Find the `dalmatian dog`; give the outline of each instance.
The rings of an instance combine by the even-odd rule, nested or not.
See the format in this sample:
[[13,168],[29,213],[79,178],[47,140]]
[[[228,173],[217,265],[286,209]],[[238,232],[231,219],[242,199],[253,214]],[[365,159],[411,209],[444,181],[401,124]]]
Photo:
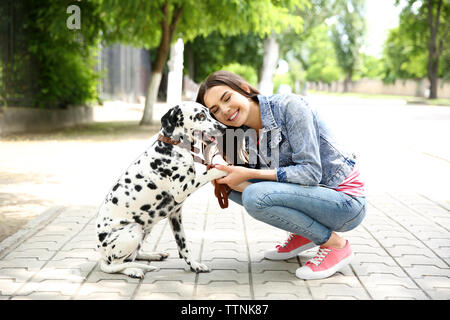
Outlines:
[[[143,278],[145,271],[152,271],[158,268],[146,264],[134,262],[135,260],[160,261],[165,259],[170,255],[166,252],[147,253],[141,252],[141,245],[153,228],[161,219],[168,218],[176,241],[180,257],[184,259],[192,271],[197,273],[209,271],[207,266],[193,260],[191,253],[188,249],[181,217],[182,202],[193,192],[210,181],[226,176],[226,172],[214,168],[197,175],[190,149],[154,139],[153,144],[140,155],[126,170],[110,190],[99,209],[96,221],[96,228],[98,243],[97,247],[101,257],[99,266],[104,273],[121,273],[136,278]],[[207,108],[195,102],[185,102],[172,108],[161,118],[161,129],[158,134],[189,146],[199,140],[206,145],[210,145],[219,136],[223,135],[226,127],[211,117]]]

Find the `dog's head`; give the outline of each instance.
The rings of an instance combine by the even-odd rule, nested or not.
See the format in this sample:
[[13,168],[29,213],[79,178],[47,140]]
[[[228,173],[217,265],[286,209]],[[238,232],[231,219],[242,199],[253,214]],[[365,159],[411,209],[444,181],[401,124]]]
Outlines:
[[203,143],[208,144],[215,141],[215,137],[222,136],[225,132],[226,126],[211,117],[208,109],[199,103],[193,102],[184,102],[172,108],[161,118],[162,131],[165,136],[182,140],[187,139],[193,144],[197,139],[201,139]]

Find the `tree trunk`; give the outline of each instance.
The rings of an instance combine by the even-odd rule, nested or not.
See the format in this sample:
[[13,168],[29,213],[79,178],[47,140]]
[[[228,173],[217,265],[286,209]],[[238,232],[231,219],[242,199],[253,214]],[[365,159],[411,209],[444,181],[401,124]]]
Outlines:
[[351,81],[352,77],[352,73],[348,73],[345,79],[344,78],[344,83],[343,92],[345,93],[349,91],[349,85]]
[[429,52],[427,69],[428,73],[428,77],[430,84],[430,88],[429,99],[437,99],[438,79],[439,53],[437,46],[437,38],[442,0],[438,0],[437,5],[437,9],[435,17],[433,14],[433,5],[436,0],[428,0],[428,23],[430,30],[430,39],[428,45],[428,50]]
[[271,95],[273,92],[273,78],[277,65],[279,53],[279,47],[275,37],[273,35],[268,37],[265,41],[264,46],[264,56],[262,68],[260,73],[261,75],[260,81],[258,87],[259,91],[264,95]]
[[153,107],[157,100],[157,96],[162,76],[163,69],[167,59],[170,48],[170,44],[178,22],[184,8],[175,6],[171,23],[169,20],[169,5],[167,1],[163,6],[162,10],[164,14],[164,18],[161,22],[161,39],[157,51],[156,57],[152,66],[152,70],[146,94],[145,105],[143,115],[139,125],[151,125],[153,122]]

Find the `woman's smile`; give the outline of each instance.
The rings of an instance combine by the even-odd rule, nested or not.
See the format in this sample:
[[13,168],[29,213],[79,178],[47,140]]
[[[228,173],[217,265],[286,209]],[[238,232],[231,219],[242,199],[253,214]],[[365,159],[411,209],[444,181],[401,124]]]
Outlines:
[[228,119],[228,121],[232,122],[237,120],[237,118],[240,112],[238,108]]

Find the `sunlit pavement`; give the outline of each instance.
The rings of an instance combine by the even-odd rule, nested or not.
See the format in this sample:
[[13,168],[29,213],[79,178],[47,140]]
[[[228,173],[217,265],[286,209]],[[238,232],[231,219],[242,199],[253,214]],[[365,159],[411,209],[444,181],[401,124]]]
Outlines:
[[[322,280],[305,281],[295,278],[295,270],[315,254],[312,249],[297,258],[284,261],[268,261],[263,258],[263,252],[286,238],[286,233],[257,221],[235,204],[224,210],[220,209],[209,185],[202,188],[187,200],[183,214],[186,232],[193,253],[213,271],[203,274],[193,274],[183,260],[179,259],[174,240],[166,220],[154,228],[144,248],[150,251],[170,251],[169,260],[150,264],[160,267],[159,271],[147,273],[143,280],[132,279],[120,274],[105,274],[98,269],[94,227],[96,209],[115,179],[148,144],[147,139],[97,142],[91,141],[51,141],[1,142],[0,166],[6,177],[0,185],[1,205],[11,207],[11,211],[39,209],[42,213],[14,235],[0,243],[0,299],[450,299],[450,199],[448,190],[450,153],[447,141],[450,135],[450,107],[406,105],[400,100],[341,98],[325,96],[307,96],[310,103],[317,106],[341,140],[357,153],[367,185],[369,206],[366,219],[357,229],[342,234],[352,245],[356,257],[351,264],[330,278]],[[129,119],[139,119],[139,109],[128,113]],[[113,119],[103,109],[103,119]],[[162,113],[163,105],[154,116]]]

